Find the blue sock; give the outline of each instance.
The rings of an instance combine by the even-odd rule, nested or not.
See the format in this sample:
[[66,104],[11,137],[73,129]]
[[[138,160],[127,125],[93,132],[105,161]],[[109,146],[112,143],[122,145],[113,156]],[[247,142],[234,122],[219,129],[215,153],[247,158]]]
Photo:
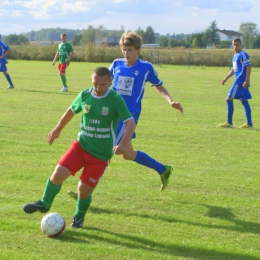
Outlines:
[[248,101],[242,101],[242,105],[244,106],[244,111],[246,118],[247,124],[250,125],[254,125],[252,124],[251,115],[251,108]]
[[233,100],[227,100],[227,122],[230,124],[232,124],[232,120],[234,109]]
[[13,84],[11,78],[9,74],[6,74],[5,76],[11,87],[12,85],[13,87]]
[[148,155],[145,153],[141,151],[137,151],[137,154],[135,159],[133,160],[136,162],[147,167],[151,168],[155,170],[160,174],[162,174],[165,170],[165,166],[162,164],[158,162],[153,158],[152,158]]

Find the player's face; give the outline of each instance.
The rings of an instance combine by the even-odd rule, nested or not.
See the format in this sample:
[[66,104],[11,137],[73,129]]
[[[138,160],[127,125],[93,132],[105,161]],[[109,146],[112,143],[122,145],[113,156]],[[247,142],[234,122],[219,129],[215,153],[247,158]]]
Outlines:
[[233,44],[233,48],[235,52],[236,53],[240,52],[242,48],[242,44],[238,41],[234,41]]
[[124,56],[127,62],[128,63],[133,64],[131,63],[135,63],[138,57],[138,55],[140,51],[140,49],[135,49],[135,47],[131,46],[127,46],[123,45],[123,47],[121,49]]
[[65,43],[67,38],[67,36],[66,35],[62,35],[61,38],[62,42]]
[[93,73],[92,78],[92,82],[94,89],[94,94],[97,96],[101,96],[105,95],[108,90],[109,86],[110,86],[112,81],[111,78],[105,75],[106,76],[99,76],[95,73]]

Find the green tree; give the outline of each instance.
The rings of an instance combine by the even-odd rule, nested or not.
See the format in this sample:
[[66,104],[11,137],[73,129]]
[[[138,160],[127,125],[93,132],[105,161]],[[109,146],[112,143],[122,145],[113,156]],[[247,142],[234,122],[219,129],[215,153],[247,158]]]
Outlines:
[[259,47],[260,49],[260,35],[258,35],[254,41],[253,46],[253,47],[258,49]]
[[81,34],[77,34],[79,35],[75,35],[71,40],[70,43],[75,46],[80,45],[80,43],[82,39],[83,35]]
[[242,35],[243,42],[243,46],[246,48],[253,48],[255,39],[259,36],[259,31],[256,24],[251,22],[247,22],[245,23],[241,23],[239,29],[239,31]]
[[27,44],[29,43],[29,39],[24,36],[25,35],[19,34],[20,35],[13,34],[9,34],[11,35],[7,35],[4,39],[5,42],[9,45],[16,45]]
[[151,43],[155,43],[155,34],[154,29],[150,26],[149,25],[146,29],[146,31],[144,33],[144,43],[149,43],[147,44]]
[[139,26],[137,30],[134,31],[141,36],[143,40],[143,43],[145,43],[145,34],[144,30],[140,27]]
[[160,48],[161,47],[167,47],[169,44],[169,38],[166,36],[162,36],[159,41]]
[[203,42],[210,46],[217,44],[219,44],[220,40],[220,37],[216,30],[218,30],[216,21],[212,21],[210,25],[205,31],[203,35]]

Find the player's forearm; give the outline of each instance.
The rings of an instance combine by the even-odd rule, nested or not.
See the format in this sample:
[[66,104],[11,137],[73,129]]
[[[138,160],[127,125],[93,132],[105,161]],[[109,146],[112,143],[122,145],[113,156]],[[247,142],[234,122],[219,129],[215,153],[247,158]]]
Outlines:
[[73,117],[74,115],[73,110],[72,112],[71,108],[70,106],[60,119],[58,123],[55,128],[56,129],[60,131],[62,131],[62,130],[70,121]]
[[157,86],[156,88],[162,97],[170,104],[173,102],[174,102],[167,89],[161,85],[162,86]]
[[133,118],[125,122],[126,127],[124,133],[124,134],[120,143],[123,145],[125,145],[129,143],[134,133],[136,125]]
[[251,73],[251,66],[247,66],[246,69],[246,82],[249,82]]

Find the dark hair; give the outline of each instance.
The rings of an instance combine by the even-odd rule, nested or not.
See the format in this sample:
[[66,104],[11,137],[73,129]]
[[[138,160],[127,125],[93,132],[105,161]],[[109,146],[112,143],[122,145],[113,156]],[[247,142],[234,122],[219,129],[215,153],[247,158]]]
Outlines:
[[106,76],[111,77],[111,75],[109,69],[106,67],[98,67],[93,71],[93,75],[94,73],[97,74],[99,76]]
[[235,38],[234,37],[233,42],[239,42],[241,45],[241,39],[239,38]]

